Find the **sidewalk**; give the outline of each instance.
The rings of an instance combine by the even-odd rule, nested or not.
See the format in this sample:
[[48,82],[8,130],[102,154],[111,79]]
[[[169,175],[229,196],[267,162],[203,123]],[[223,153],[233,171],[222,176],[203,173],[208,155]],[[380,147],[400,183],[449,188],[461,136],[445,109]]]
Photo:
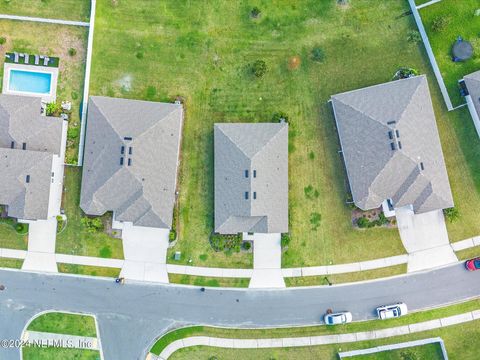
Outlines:
[[369,340],[374,340],[411,334],[473,321],[480,319],[480,310],[473,311],[448,317],[417,323],[390,328],[362,332],[314,336],[286,338],[254,339],[235,339],[208,337],[202,336],[189,337],[177,340],[169,344],[161,353],[159,357],[149,353],[148,359],[155,359],[166,360],[176,351],[183,348],[195,346],[208,346],[225,348],[242,349],[299,347],[334,344],[347,343]]
[[20,16],[4,14],[0,14],[0,19],[14,20],[23,21],[37,22],[53,24],[67,25],[76,26],[81,26],[86,27],[90,26],[90,24],[86,22],[74,21],[57,19],[41,18],[38,17]]

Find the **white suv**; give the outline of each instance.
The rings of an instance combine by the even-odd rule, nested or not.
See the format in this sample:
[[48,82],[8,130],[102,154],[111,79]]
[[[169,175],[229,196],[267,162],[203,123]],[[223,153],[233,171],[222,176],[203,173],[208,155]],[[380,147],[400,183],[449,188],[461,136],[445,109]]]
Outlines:
[[402,303],[396,303],[398,304],[380,306],[376,309],[378,317],[383,320],[387,319],[396,318],[407,314],[408,310],[406,304]]
[[352,314],[349,312],[341,312],[337,313],[333,313],[327,314],[324,316],[324,320],[327,326],[328,325],[335,325],[348,323],[352,322]]

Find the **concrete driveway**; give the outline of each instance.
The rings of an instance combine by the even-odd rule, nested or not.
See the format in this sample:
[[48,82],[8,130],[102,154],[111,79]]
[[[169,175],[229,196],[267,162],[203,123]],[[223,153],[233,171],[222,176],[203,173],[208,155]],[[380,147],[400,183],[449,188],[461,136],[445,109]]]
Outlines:
[[408,207],[396,209],[396,217],[401,239],[403,244],[409,255],[408,264],[408,271],[418,271],[454,263],[458,260],[449,242],[443,211],[441,210],[420,214],[416,214]]
[[166,259],[169,242],[169,229],[164,229],[134,226],[130,224],[125,224],[122,231],[122,237],[125,261],[120,275],[128,279],[168,283],[168,275],[166,267]]
[[29,224],[28,247],[28,251],[25,260],[23,264],[22,269],[26,270],[37,271],[58,272],[55,256],[55,245],[56,241],[57,221],[55,217],[48,220],[40,220],[34,221]]
[[281,247],[281,234],[277,233],[273,234],[254,234],[254,247],[254,270],[249,285],[250,288],[278,288],[285,287],[285,282],[281,270],[281,256],[282,252]]

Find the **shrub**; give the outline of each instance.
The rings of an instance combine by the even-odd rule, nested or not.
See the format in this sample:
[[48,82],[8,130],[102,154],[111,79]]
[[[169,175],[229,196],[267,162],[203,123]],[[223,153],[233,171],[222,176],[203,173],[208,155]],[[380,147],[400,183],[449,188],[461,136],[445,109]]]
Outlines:
[[172,242],[176,240],[176,231],[172,229],[171,231],[170,229],[169,236],[169,242]]
[[4,45],[6,42],[6,38],[4,37],[0,37],[0,45]]
[[419,75],[419,73],[417,69],[406,67],[400,67],[394,75],[392,80],[406,79],[407,78],[413,77]]
[[45,109],[47,117],[48,116],[58,116],[61,110],[61,108],[59,104],[55,102],[51,102],[46,105],[46,109]]
[[312,160],[315,158],[315,153],[312,151],[310,151],[308,155],[308,157],[311,161]]
[[141,51],[137,51],[135,55],[137,59],[143,59],[144,55],[145,54]]
[[447,220],[451,223],[452,223],[459,219],[460,215],[460,214],[457,208],[453,207],[452,208],[448,208],[443,210],[445,216]]
[[290,235],[289,233],[282,233],[281,236],[281,247],[284,248],[288,247],[290,243],[291,240]]
[[362,217],[357,220],[357,226],[360,228],[368,228],[370,223],[370,222],[366,217]]
[[261,10],[257,7],[256,6],[251,9],[250,14],[252,18],[258,18],[260,16],[261,12]]
[[321,214],[316,212],[312,212],[310,216],[310,222],[312,226],[312,230],[316,231],[320,225],[321,219]]
[[15,231],[16,229],[17,233],[23,233],[25,229],[25,225],[22,223],[17,223],[15,226]]
[[450,22],[450,17],[449,17],[445,15],[442,15],[438,16],[433,19],[431,29],[432,27],[432,31],[436,32],[440,32],[444,30],[448,25]]
[[75,48],[69,48],[68,51],[68,55],[71,56],[75,56],[77,52]]
[[153,86],[148,86],[146,91],[146,95],[147,99],[151,99],[150,100],[154,99],[157,93],[157,89]]
[[319,62],[323,62],[325,58],[324,50],[317,46],[313,48],[311,52],[311,57],[313,61]]
[[78,128],[80,127],[69,127],[67,131],[67,138],[70,140],[76,140],[74,139],[78,138],[80,129]]
[[109,246],[105,246],[100,249],[99,254],[101,258],[111,258],[112,256],[112,251],[110,247]]
[[267,70],[267,66],[264,60],[256,60],[252,65],[251,70],[254,75],[258,78],[259,78],[263,77]]
[[81,223],[86,227],[87,232],[92,233],[98,232],[103,230],[103,224],[101,218],[96,217],[94,218],[84,217],[81,219]]
[[289,122],[289,118],[288,114],[282,111],[277,111],[279,112],[275,112],[272,117],[272,122],[281,122],[282,120],[288,123]]
[[71,94],[72,101],[73,100],[77,100],[79,96],[77,92],[76,91],[72,91]]
[[243,246],[244,250],[248,250],[247,251],[251,249],[251,242],[247,241],[245,242],[243,242]]
[[308,186],[304,188],[304,192],[307,199],[311,199],[318,198],[319,196],[319,191],[315,189],[314,189],[312,185],[308,185]]
[[210,243],[213,249],[218,252],[221,251],[236,251],[236,252],[240,251],[241,244],[242,240],[241,238],[241,234],[223,234],[213,233],[210,238]]
[[411,43],[418,43],[422,42],[422,38],[420,34],[417,30],[409,30],[407,33],[407,41]]

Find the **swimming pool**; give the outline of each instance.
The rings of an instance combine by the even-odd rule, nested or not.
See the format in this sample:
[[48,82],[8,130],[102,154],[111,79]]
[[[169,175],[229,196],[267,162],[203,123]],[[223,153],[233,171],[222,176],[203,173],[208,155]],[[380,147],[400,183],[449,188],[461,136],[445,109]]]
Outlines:
[[48,73],[11,69],[10,72],[9,83],[8,90],[13,91],[31,93],[46,94],[50,94],[51,86],[52,74]]

